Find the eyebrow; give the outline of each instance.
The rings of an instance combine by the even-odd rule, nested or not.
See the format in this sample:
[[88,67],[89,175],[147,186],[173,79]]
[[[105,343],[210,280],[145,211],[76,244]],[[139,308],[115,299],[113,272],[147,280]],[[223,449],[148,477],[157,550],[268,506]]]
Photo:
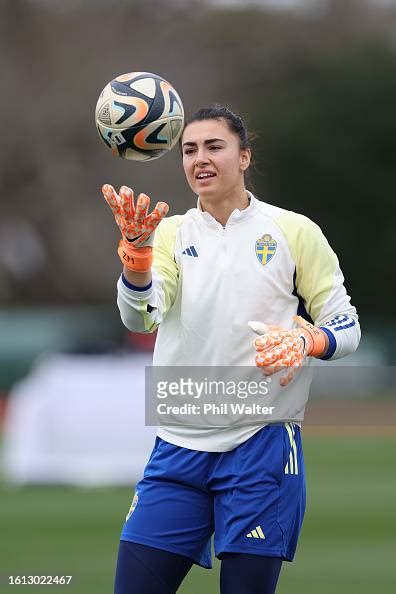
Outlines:
[[[213,139],[208,139],[204,141],[205,146],[206,145],[216,142],[225,142],[225,140],[224,139],[216,138],[211,138]],[[197,143],[195,142],[185,142],[184,144],[183,142],[183,147],[188,146],[196,146]]]

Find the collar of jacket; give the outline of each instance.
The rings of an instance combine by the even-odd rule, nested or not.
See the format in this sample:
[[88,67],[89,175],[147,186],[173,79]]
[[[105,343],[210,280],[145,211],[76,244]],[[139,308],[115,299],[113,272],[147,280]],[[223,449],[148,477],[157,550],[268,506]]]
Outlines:
[[[226,224],[226,227],[234,225],[244,221],[252,216],[256,207],[257,200],[252,193],[247,190],[247,192],[249,199],[249,204],[246,208],[242,210],[238,209],[234,209],[230,215],[228,220]],[[208,211],[203,211],[198,196],[196,210],[198,217],[210,226],[215,227],[224,228]]]

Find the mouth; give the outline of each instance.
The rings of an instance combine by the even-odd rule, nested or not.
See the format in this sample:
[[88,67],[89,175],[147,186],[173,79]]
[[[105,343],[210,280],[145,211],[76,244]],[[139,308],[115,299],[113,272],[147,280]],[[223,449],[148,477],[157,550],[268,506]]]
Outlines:
[[216,174],[212,172],[206,171],[202,172],[200,172],[196,174],[195,179],[199,181],[205,181],[212,178],[216,176]]

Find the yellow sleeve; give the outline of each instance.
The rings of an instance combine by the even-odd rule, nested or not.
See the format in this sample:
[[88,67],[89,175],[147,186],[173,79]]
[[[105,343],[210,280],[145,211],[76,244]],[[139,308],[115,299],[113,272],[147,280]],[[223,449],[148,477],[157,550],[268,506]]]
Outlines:
[[179,270],[174,257],[174,253],[177,230],[182,221],[183,216],[175,216],[163,220],[158,226],[154,239],[153,254],[152,281],[149,286],[142,288],[130,286],[121,275],[117,285],[118,289],[117,301],[123,323],[129,330],[137,332],[153,332],[159,325],[175,301],[179,279]]
[[165,316],[168,311],[175,301],[179,278],[179,270],[174,257],[177,228],[181,225],[183,218],[180,214],[163,220],[159,225],[155,233],[153,249],[153,284],[160,298],[161,312],[161,319]]
[[304,301],[305,307],[312,320],[317,323],[345,308],[350,306],[343,284],[343,278],[339,266],[338,259],[318,225],[303,215],[288,211],[281,215],[276,221],[286,237],[293,261],[296,267],[296,277],[295,282],[297,293]]

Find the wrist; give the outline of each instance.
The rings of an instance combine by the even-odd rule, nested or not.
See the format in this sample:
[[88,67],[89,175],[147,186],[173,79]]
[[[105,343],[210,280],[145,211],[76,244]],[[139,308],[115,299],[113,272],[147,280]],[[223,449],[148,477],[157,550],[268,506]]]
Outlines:
[[301,329],[301,334],[305,341],[305,345],[306,355],[319,358],[325,354],[328,348],[328,338],[325,332],[324,332],[319,328],[308,322],[300,316],[294,317]]
[[143,273],[139,272],[133,272],[124,267],[121,278],[123,283],[127,288],[135,291],[144,292],[148,291],[152,286],[152,278],[151,271]]
[[151,246],[137,247],[131,245],[124,239],[120,240],[117,252],[125,268],[130,271],[136,273],[148,273],[151,269],[153,259],[152,248]]

